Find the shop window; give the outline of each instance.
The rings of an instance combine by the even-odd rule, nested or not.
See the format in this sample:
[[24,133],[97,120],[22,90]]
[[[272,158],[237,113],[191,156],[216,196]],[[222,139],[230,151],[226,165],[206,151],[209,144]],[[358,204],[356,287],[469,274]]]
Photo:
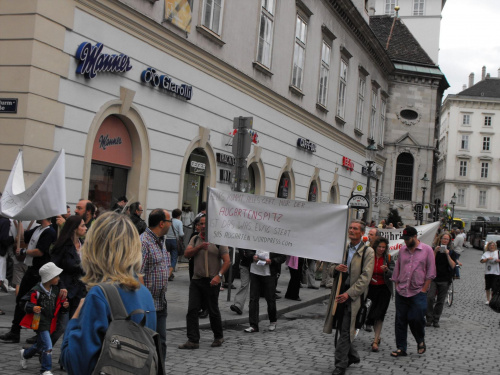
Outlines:
[[318,186],[316,182],[317,181],[312,181],[310,185],[308,199],[309,202],[317,202],[318,200],[318,194],[319,194],[318,190]]
[[184,182],[183,198],[183,202],[189,203],[195,213],[199,212],[199,207],[203,200],[203,193],[206,188],[205,183],[205,178],[208,165],[208,160],[205,153],[202,149],[196,149],[191,154],[188,162],[186,166]]
[[95,138],[93,147],[91,168],[89,184],[89,199],[100,208],[106,210],[110,209],[113,203],[121,196],[126,195],[128,172],[132,166],[132,145],[129,133],[123,122],[116,116],[109,116],[104,120],[99,129]]
[[282,177],[281,175],[278,191],[278,198],[280,198],[289,199],[290,193],[291,188],[290,183],[291,182],[288,173],[283,173]]

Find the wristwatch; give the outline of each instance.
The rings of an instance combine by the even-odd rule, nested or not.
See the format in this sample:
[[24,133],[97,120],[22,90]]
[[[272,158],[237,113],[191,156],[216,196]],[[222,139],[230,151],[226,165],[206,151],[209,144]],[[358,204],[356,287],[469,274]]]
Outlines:
[[219,278],[222,279],[223,275],[220,273],[218,273]]

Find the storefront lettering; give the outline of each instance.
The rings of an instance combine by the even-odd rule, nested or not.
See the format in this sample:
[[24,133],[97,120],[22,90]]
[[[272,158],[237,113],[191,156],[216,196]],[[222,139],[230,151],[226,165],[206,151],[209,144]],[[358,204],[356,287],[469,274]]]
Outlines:
[[162,75],[158,74],[156,70],[150,67],[143,71],[141,75],[141,81],[145,83],[150,83],[153,87],[157,87],[161,89],[165,90],[171,93],[189,100],[192,98],[192,86],[184,84],[177,84],[172,82],[171,78],[166,75]]
[[199,171],[205,171],[205,164],[200,162],[195,161],[191,161],[191,167]]
[[220,169],[220,182],[229,184],[230,182],[231,184],[231,171],[229,170],[224,169]]
[[350,159],[344,156],[343,158],[342,165],[345,168],[350,171],[353,171],[354,169],[354,162]]
[[233,156],[228,154],[216,153],[217,162],[222,163],[220,164],[225,164],[233,166],[235,165],[235,157]]
[[308,151],[312,152],[316,152],[316,144],[311,142],[310,140],[303,138],[299,138],[297,141],[297,146],[302,148]]
[[109,146],[121,145],[122,144],[122,140],[121,137],[109,138],[109,135],[107,134],[105,135],[101,135],[99,138],[99,148],[103,149],[101,150],[107,150],[105,149]]
[[94,47],[88,42],[84,42],[79,45],[76,53],[76,57],[80,62],[76,71],[77,74],[83,74],[88,78],[92,79],[96,76],[98,72],[113,72],[111,73],[119,72],[123,73],[131,70],[132,66],[130,62],[130,57],[123,54],[117,55],[115,54],[111,55],[102,53],[103,47],[104,47],[102,43],[97,43]]

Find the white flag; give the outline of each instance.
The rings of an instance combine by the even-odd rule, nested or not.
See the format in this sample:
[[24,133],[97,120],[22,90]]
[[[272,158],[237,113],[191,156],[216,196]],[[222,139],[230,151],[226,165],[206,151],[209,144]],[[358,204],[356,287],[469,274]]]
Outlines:
[[44,219],[61,214],[66,213],[65,161],[65,153],[62,149],[47,167],[41,176],[37,179],[35,183],[27,189],[25,188],[22,155],[22,151],[20,151],[16,160],[5,187],[0,202],[0,213],[6,217],[18,220],[33,220]]

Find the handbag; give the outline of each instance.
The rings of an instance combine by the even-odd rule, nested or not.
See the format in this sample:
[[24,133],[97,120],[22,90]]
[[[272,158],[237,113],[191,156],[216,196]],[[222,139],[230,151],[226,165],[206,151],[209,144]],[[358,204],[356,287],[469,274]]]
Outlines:
[[[372,304],[370,299],[366,298],[365,300],[364,296],[364,292],[361,296],[361,305],[359,310],[358,311],[355,322],[355,329],[361,329],[363,325],[364,325],[370,309],[371,305]],[[361,272],[363,269],[366,247],[363,250],[362,260],[361,265]]]
[[176,238],[177,248],[178,256],[179,256],[183,255],[185,250],[184,237],[178,235],[172,223],[172,228],[174,232],[174,234]]

